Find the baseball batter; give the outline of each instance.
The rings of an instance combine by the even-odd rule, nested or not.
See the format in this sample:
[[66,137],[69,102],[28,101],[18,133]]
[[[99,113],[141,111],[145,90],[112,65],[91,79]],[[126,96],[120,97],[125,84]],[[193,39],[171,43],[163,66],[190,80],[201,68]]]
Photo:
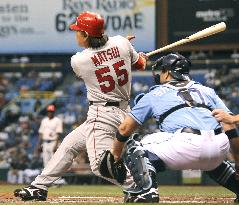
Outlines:
[[69,27],[76,32],[76,39],[80,47],[86,48],[81,52],[79,52],[72,56],[71,63],[73,70],[78,77],[84,80],[87,90],[87,95],[89,102],[89,109],[86,121],[66,136],[60,146],[47,165],[41,174],[32,182],[31,186],[21,189],[15,190],[15,196],[19,196],[24,200],[46,200],[47,196],[47,190],[50,185],[67,171],[70,167],[74,158],[82,151],[86,149],[88,154],[92,171],[99,176],[99,167],[101,164],[100,156],[105,150],[109,150],[112,146],[115,132],[129,110],[129,103],[131,87],[131,68],[140,70],[144,70],[146,65],[146,61],[143,55],[139,55],[132,46],[128,39],[121,36],[108,37],[104,32],[104,19],[98,14],[90,12],[83,12],[77,18],[76,22]]
[[[227,112],[230,112],[223,102],[216,94],[213,89],[204,86],[191,80],[189,73],[191,62],[180,54],[169,54],[159,59],[153,67],[154,71],[155,82],[160,85],[151,88],[150,92],[144,95],[138,102],[120,126],[114,143],[112,152],[116,160],[119,159],[123,145],[127,139],[136,129],[140,125],[151,118],[155,118],[159,126],[160,132],[145,136],[141,142],[142,144],[132,141],[128,144],[128,158],[132,161],[128,164],[133,175],[136,168],[131,166],[139,161],[136,160],[146,156],[152,164],[146,161],[149,166],[151,177],[155,175],[154,173],[166,166],[171,169],[175,170],[192,169],[207,171],[208,175],[222,185],[238,195],[239,191],[239,181],[236,180],[236,174],[231,165],[224,161],[227,156],[230,146],[228,139],[238,138],[238,134],[234,128],[229,130],[225,134],[222,130],[221,126],[212,115],[211,110],[216,108],[220,108]],[[152,183],[148,190],[143,190],[141,194],[128,196],[131,202],[157,202],[158,196],[157,184]],[[138,156],[139,150],[147,154]]]
[[43,118],[41,122],[39,130],[38,129],[39,135],[39,142],[38,147],[41,146],[42,146],[42,151],[44,167],[46,167],[47,164],[49,160],[50,160],[57,148],[60,143],[60,134],[64,133],[63,132],[63,123],[61,119],[55,116],[54,117],[55,110],[55,106],[53,105],[48,105],[47,108],[47,117]]

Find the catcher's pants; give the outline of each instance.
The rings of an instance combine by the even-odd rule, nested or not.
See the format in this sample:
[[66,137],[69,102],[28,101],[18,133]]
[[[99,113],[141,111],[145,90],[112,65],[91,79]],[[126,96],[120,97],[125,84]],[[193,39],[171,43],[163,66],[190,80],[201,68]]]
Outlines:
[[[91,105],[89,108],[87,119],[84,123],[67,135],[43,171],[31,184],[39,188],[46,190],[50,185],[67,171],[71,166],[74,158],[81,152],[87,150],[88,155],[92,171],[97,175],[99,175],[98,166],[99,168],[99,163],[98,159],[104,150],[110,150],[112,147],[114,137],[118,127],[124,119],[129,109],[128,103],[124,107],[119,107],[96,105]],[[131,183],[130,178],[126,184],[125,188],[127,188],[127,185]],[[106,179],[108,180],[116,184],[117,184],[115,180]]]
[[201,135],[189,133],[181,133],[181,130],[176,131],[178,132],[172,133],[160,132],[145,136],[142,141],[143,147],[150,152],[156,155],[165,163],[168,168],[175,170],[182,170],[191,169],[207,171],[212,170],[220,165],[227,156],[230,147],[229,142],[227,135],[223,133],[216,135],[215,136],[214,131],[201,131]]

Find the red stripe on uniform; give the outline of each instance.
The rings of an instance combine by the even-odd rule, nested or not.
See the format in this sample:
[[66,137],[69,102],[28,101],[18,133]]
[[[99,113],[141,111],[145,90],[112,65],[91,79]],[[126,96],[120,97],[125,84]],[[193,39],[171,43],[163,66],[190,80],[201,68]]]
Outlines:
[[97,112],[96,116],[93,127],[93,134],[94,146],[95,158],[96,160],[96,155],[97,157],[96,152],[96,145],[95,132],[95,126],[98,116],[98,107],[97,105],[97,109],[96,114]]

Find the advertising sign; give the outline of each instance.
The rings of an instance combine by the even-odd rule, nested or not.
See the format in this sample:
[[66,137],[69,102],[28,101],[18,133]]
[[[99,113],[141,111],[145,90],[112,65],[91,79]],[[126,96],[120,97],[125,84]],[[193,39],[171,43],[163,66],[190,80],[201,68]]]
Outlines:
[[76,44],[74,32],[69,30],[69,25],[74,22],[79,13],[83,11],[92,11],[101,14],[105,19],[105,33],[110,36],[117,35],[128,36],[126,35],[132,34],[136,36],[136,39],[132,41],[136,49],[140,51],[149,51],[155,49],[155,0],[39,0],[0,0],[0,53],[73,53],[78,50],[80,50]]
[[172,0],[168,0],[168,36],[169,42],[174,42],[178,40],[183,38],[203,29],[211,26],[216,24],[220,22],[225,22],[227,26],[226,31],[210,37],[197,41],[192,43],[196,45],[201,44],[216,44],[235,43],[239,43],[239,17],[239,0],[182,0],[178,1]]

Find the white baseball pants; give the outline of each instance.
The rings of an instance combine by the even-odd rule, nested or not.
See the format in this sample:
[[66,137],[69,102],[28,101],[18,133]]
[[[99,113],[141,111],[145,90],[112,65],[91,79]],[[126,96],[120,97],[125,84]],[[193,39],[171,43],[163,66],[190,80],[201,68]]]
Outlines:
[[229,141],[227,135],[223,133],[216,135],[215,136],[214,131],[201,131],[201,135],[194,134],[190,133],[181,133],[181,130],[179,130],[175,133],[160,132],[148,135],[143,138],[142,143],[144,148],[150,152],[156,155],[165,163],[167,167],[173,170],[183,170],[190,169],[207,171],[212,170],[221,164],[224,159],[226,158],[230,148]]
[[[99,166],[98,160],[100,156],[104,150],[110,150],[112,147],[114,137],[118,127],[124,119],[129,109],[128,105],[125,107],[119,108],[111,106],[106,107],[99,105],[90,105],[88,113],[87,120],[77,128],[67,135],[47,165],[42,172],[31,184],[39,188],[47,190],[49,186],[66,172],[71,166],[74,158],[81,152],[87,150],[91,168],[96,175],[100,175],[98,170]],[[106,179],[108,180],[116,184],[117,184],[115,180]],[[131,184],[130,182],[125,185]]]

